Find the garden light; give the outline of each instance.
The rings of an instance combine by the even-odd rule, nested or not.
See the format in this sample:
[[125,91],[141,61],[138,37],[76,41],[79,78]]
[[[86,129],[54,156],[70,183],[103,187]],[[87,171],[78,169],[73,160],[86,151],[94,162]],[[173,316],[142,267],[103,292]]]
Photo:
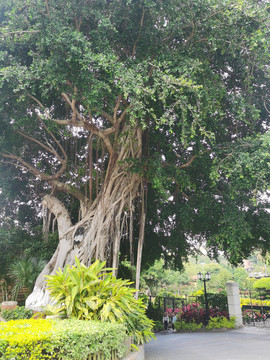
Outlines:
[[210,280],[211,279],[211,275],[208,271],[203,277],[203,275],[200,271],[197,275],[198,280],[200,280],[204,282],[204,289],[205,303],[206,317],[205,321],[206,325],[208,325],[209,319],[209,311],[207,295],[206,286],[206,282]]

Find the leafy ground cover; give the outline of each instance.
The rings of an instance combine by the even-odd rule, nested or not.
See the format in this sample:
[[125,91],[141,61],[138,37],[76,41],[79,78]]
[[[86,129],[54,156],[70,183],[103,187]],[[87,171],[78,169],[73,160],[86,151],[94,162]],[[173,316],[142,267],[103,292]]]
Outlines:
[[177,331],[181,330],[196,331],[202,329],[210,330],[217,329],[224,329],[235,328],[235,318],[232,318],[228,319],[227,317],[222,316],[218,317],[210,317],[208,324],[204,327],[203,322],[198,323],[195,321],[187,322],[184,320],[178,319],[175,323],[175,328]]

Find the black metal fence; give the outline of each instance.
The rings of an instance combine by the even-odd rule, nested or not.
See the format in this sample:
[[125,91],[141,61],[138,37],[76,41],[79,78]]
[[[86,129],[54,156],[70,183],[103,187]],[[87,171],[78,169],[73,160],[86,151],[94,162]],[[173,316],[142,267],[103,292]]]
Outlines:
[[241,290],[240,295],[242,307],[243,325],[247,326],[266,327],[270,328],[270,291],[266,290],[256,291],[247,290],[242,292]]
[[[205,301],[205,296],[203,295],[196,296],[190,295],[182,295],[178,297],[172,297],[152,296],[148,296],[148,305],[153,305],[156,307],[161,308],[165,311],[172,311],[177,312],[181,307],[194,304],[200,304],[200,306],[204,308],[206,306]],[[227,301],[227,297],[226,293],[208,293],[207,295],[209,307],[215,308],[217,307],[223,311],[227,311],[228,309]]]
[[189,304],[196,303],[198,303],[198,298],[197,296],[183,295],[181,297],[177,298],[168,297],[154,296],[148,296],[149,302],[153,305],[160,307],[158,308],[163,308],[163,311],[168,311],[166,310],[171,309],[173,311]]

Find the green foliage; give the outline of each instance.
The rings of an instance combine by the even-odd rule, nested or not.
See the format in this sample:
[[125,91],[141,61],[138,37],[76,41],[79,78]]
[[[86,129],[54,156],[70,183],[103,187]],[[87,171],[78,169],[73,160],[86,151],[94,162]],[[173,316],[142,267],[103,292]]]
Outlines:
[[110,359],[112,350],[116,351],[117,355],[121,358],[125,351],[124,342],[126,338],[126,330],[124,326],[120,324],[103,323],[91,321],[82,321],[74,319],[57,321],[40,319],[24,320],[10,321],[6,323],[0,323],[0,358],[8,360],[15,359],[30,359],[37,360],[57,358],[57,359],[76,360],[86,359],[91,354],[103,353],[106,359]]
[[24,307],[25,306],[20,306],[22,307],[17,307],[14,309],[3,309],[1,312],[1,317],[8,321],[10,320],[29,319],[33,316],[33,311]]
[[159,320],[158,320],[154,321],[154,323],[153,328],[155,332],[156,332],[160,331],[164,329],[164,324]]
[[44,242],[41,227],[38,226],[34,228],[32,227],[30,232],[21,226],[13,226],[6,218],[5,223],[2,227],[0,225],[0,250],[1,254],[0,261],[0,276],[4,276],[7,278],[8,267],[14,262],[14,259],[22,258],[22,257],[39,259],[41,260],[48,261],[55,250],[58,242],[58,235],[57,233],[49,235],[47,242]]
[[68,317],[75,317],[79,319],[107,321],[113,322],[119,322],[125,325],[129,334],[133,335],[136,343],[142,343],[151,339],[153,335],[152,330],[152,321],[147,318],[145,314],[145,307],[142,299],[135,300],[134,296],[135,290],[130,288],[131,282],[124,280],[115,278],[109,270],[105,266],[105,262],[96,261],[88,268],[84,265],[76,258],[76,266],[70,267],[66,266],[63,271],[59,269],[54,275],[46,276],[48,289],[52,298],[59,306],[59,313],[63,312]]
[[27,289],[26,296],[33,290],[36,278],[45,266],[45,262],[41,260],[37,260],[33,258],[23,258],[14,261],[9,267],[8,274],[9,277],[12,281],[14,285],[12,291],[14,300],[18,295],[19,289],[23,288]]
[[[260,195],[269,185],[269,134],[267,125],[269,108],[269,5],[268,1],[240,0],[161,1],[115,0],[95,0],[43,1],[7,0],[0,3],[0,21],[2,37],[0,47],[0,150],[2,154],[15,154],[15,158],[8,158],[8,162],[24,160],[37,167],[42,174],[54,174],[60,166],[53,155],[15,133],[19,129],[34,139],[55,148],[59,148],[42,128],[35,116],[38,112],[61,145],[67,148],[68,167],[59,180],[65,185],[84,191],[85,182],[91,178],[86,164],[89,132],[97,145],[97,133],[101,134],[99,141],[103,140],[108,128],[114,154],[120,153],[122,131],[135,127],[143,131],[143,157],[140,162],[130,158],[125,163],[142,178],[147,178],[148,208],[143,262],[147,267],[163,254],[166,262],[170,259],[179,269],[189,253],[194,252],[194,243],[189,240],[195,238],[198,245],[206,241],[209,255],[216,258],[220,249],[233,264],[237,264],[255,248],[269,249],[269,215],[264,204],[260,203]],[[10,170],[9,164],[1,161],[0,181],[4,213],[14,201],[12,217],[16,217],[17,206],[22,196],[25,205],[39,194],[49,191],[47,180],[44,187],[36,176],[26,178],[31,171],[20,173],[18,168]],[[113,163],[106,148],[103,157],[94,145],[93,167],[98,175],[102,159],[103,176],[93,176],[93,189],[104,188],[97,179],[106,178],[107,165]],[[50,119],[73,120],[71,102],[85,124],[85,128],[75,132],[72,125],[66,128]],[[121,116],[127,109],[126,116],[120,127],[112,125],[105,114]],[[73,210],[69,194],[65,194],[64,201]],[[14,196],[11,186],[13,182],[19,184]],[[135,218],[134,229],[138,228],[139,219]],[[117,99],[122,99],[120,106],[116,107]],[[128,254],[124,243],[121,250]]]
[[156,305],[156,306],[152,304],[149,303],[146,312],[147,317],[152,320],[156,323],[156,322],[161,321],[161,320],[163,316],[163,309],[160,307]]
[[189,282],[188,275],[184,272],[177,271],[169,268],[170,264],[166,267],[163,258],[155,261],[153,265],[146,270],[142,272],[141,277],[142,278],[141,283],[141,288],[145,288],[149,289],[151,294],[161,296],[166,296],[173,297],[177,294],[177,290],[183,285]]
[[188,330],[193,332],[194,331],[201,329],[203,326],[203,324],[202,323],[198,324],[195,322],[187,322],[179,320],[177,320],[174,325],[176,330]]
[[241,267],[239,267],[235,269],[234,274],[234,281],[235,281],[239,284],[239,288],[243,290],[244,290],[248,289],[247,282],[248,275],[247,271],[243,268]]
[[[206,325],[206,329],[210,329],[229,328],[235,328],[235,319],[233,316],[230,320],[225,317],[214,317],[213,319],[211,316],[207,326]],[[184,330],[195,331],[202,328],[203,324],[202,323],[198,324],[195,322],[186,322],[181,320],[177,320],[175,323],[175,329],[178,330]]]
[[213,318],[211,317],[207,326],[205,327],[208,329],[228,328],[235,328],[235,317],[230,317],[232,318],[228,319],[225,317],[215,317]]
[[256,280],[253,284],[253,288],[256,289],[261,289],[270,290],[270,278],[263,278]]
[[[226,311],[228,310],[227,301],[227,295],[226,291],[222,291],[224,292],[216,293],[207,293],[207,296],[209,307],[216,308],[216,307],[219,308],[220,311]],[[205,297],[206,296],[202,295],[198,297],[198,301],[203,308],[205,308]]]

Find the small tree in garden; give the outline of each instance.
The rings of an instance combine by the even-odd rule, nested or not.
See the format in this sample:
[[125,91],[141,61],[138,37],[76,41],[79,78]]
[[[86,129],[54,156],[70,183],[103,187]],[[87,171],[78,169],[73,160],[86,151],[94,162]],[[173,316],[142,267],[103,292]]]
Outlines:
[[253,284],[253,288],[259,290],[270,290],[270,278],[263,278],[256,280]]
[[75,260],[76,266],[71,267],[67,265],[63,270],[59,269],[54,275],[47,276],[47,285],[52,299],[58,307],[58,312],[63,314],[68,317],[74,317],[85,320],[97,320],[123,323],[127,328],[128,333],[134,336],[136,343],[142,343],[154,337],[152,331],[153,322],[146,317],[145,310],[142,299],[136,300],[134,296],[135,289],[130,288],[131,282],[125,280],[117,279],[109,269],[105,268],[105,262],[96,261],[89,268],[84,265],[76,258]]

